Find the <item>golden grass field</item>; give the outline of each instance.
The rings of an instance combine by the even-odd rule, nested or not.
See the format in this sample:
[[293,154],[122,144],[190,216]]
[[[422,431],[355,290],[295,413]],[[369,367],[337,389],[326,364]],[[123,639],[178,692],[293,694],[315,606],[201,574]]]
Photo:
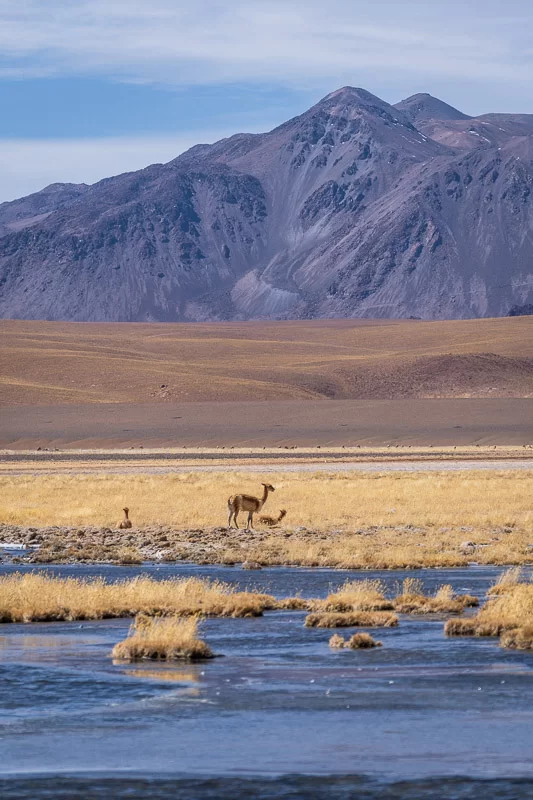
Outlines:
[[[60,532],[51,528],[41,535],[41,551],[36,555],[43,563],[67,560],[118,560],[114,548],[131,548],[133,557],[140,552],[144,558],[186,559],[210,563],[238,563],[248,560],[264,564],[290,564],[352,568],[447,567],[465,565],[472,561],[488,564],[520,564],[533,562],[533,471],[470,471],[462,472],[344,473],[269,473],[268,480],[277,488],[264,506],[265,514],[288,509],[283,528],[258,527],[252,532],[228,530],[227,496],[239,492],[260,494],[259,478],[242,473],[195,473],[172,475],[81,475],[0,476],[0,522],[8,526],[26,526],[6,535],[31,537],[27,527],[64,526]],[[123,532],[116,529],[123,506],[128,505],[134,528]]]
[[[474,527],[480,529],[501,526],[533,532],[533,470],[471,471],[462,472],[330,473],[326,471],[299,473],[268,472],[268,481],[276,487],[264,506],[263,513],[272,514],[282,508],[288,511],[284,524],[289,528],[300,526],[327,531],[340,529],[349,530],[372,526]],[[241,472],[175,474],[98,474],[24,475],[0,476],[0,522],[11,524],[80,526],[91,525],[113,527],[122,516],[122,508],[128,505],[134,526],[166,525],[181,529],[228,525],[227,498],[239,492],[257,495],[262,493],[261,477]],[[246,521],[241,514],[241,528]]]
[[533,389],[533,317],[433,322],[405,320],[317,320],[313,321],[191,324],[103,324],[0,320],[0,402],[4,405],[28,404],[41,405],[93,403],[146,403],[176,401],[302,400],[332,398],[469,397],[532,397]]

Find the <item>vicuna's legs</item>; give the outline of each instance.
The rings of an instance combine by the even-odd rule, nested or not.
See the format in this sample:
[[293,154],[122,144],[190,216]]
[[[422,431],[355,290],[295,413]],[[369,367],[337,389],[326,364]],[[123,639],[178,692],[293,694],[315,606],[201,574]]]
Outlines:
[[230,496],[228,500],[228,508],[229,512],[228,523],[228,527],[231,528],[232,526],[232,517],[235,521],[235,525],[238,529],[238,525],[237,516],[239,511],[239,507],[238,498],[234,496]]

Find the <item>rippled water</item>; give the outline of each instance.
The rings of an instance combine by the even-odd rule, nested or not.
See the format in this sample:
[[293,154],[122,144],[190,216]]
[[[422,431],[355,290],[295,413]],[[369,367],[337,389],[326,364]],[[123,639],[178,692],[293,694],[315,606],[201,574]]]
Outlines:
[[[533,655],[502,650],[495,639],[444,639],[442,619],[401,618],[399,627],[376,632],[384,647],[371,651],[331,651],[327,644],[332,631],[303,628],[304,612],[272,612],[259,619],[205,621],[202,635],[221,657],[200,665],[114,664],[109,657],[112,646],[127,634],[129,620],[2,626],[0,632],[0,791],[5,798],[127,798],[352,798],[533,798]],[[199,574],[269,591],[279,597],[301,592],[302,596],[323,596],[349,577],[381,577],[390,587],[410,573],[423,580],[428,590],[449,582],[459,591],[483,596],[500,570],[487,568],[360,574],[327,570],[267,569],[253,574],[232,568],[167,565],[140,568],[56,567],[45,571],[59,574],[102,575],[111,581],[144,572],[157,577]],[[20,568],[1,566],[0,574]]]

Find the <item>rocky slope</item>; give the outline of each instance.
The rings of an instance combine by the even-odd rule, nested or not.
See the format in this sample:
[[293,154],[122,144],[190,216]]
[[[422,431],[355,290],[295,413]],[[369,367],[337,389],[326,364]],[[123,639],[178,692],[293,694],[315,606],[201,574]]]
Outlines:
[[346,87],[330,94],[310,110],[266,134],[240,134],[212,145],[199,145],[169,163],[104,180],[92,186],[55,185],[22,200],[0,205],[0,317],[84,320],[190,320],[327,317],[386,317],[459,318],[526,313],[533,300],[533,115],[487,115],[473,119],[429,95],[415,95],[394,107],[361,89]]

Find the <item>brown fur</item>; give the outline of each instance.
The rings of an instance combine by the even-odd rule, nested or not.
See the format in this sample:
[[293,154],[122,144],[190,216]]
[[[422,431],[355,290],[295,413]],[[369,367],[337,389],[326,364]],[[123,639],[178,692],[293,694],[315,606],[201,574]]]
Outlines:
[[238,514],[242,511],[248,511],[248,518],[247,529],[253,528],[253,515],[259,512],[262,508],[268,497],[269,492],[276,491],[272,485],[263,483],[264,490],[262,498],[258,498],[253,496],[242,494],[231,496],[228,500],[228,508],[229,512],[228,527],[231,528],[233,519],[238,529]]
[[124,513],[124,518],[117,523],[117,528],[122,529],[128,529],[132,528],[132,523],[128,516],[129,512],[129,508],[126,507],[123,509]]
[[261,524],[267,525],[271,527],[278,525],[281,521],[287,514],[286,510],[282,509],[279,513],[278,518],[266,515],[260,516],[259,520]]

